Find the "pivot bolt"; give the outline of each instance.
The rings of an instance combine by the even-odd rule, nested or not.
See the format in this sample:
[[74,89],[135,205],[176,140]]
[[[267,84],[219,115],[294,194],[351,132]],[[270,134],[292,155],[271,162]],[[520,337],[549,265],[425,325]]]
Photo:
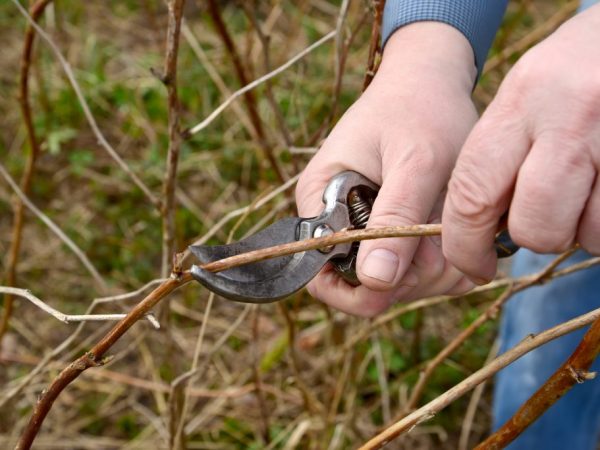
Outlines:
[[[320,224],[322,225],[317,226],[313,233],[313,238],[318,238],[332,235],[334,232],[331,227],[325,224]],[[318,249],[322,253],[326,254],[332,251],[335,245],[332,245]]]

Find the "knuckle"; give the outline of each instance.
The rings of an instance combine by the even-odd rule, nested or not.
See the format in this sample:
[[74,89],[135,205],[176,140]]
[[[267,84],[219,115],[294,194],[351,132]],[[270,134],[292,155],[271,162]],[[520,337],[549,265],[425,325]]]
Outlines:
[[478,221],[487,216],[489,212],[497,208],[497,204],[486,191],[486,183],[479,180],[476,174],[476,169],[472,168],[467,164],[463,164],[462,168],[458,169],[449,182],[447,202],[452,206],[455,218],[463,218],[469,222]]
[[548,66],[545,62],[540,65],[538,50],[534,48],[521,56],[507,75],[505,83],[508,87],[518,89],[511,89],[512,92],[519,91],[519,89],[527,88],[533,84],[536,85],[543,76],[548,76],[542,69]]
[[419,146],[409,153],[408,158],[408,165],[410,165],[416,173],[427,173],[436,170],[440,165],[442,158],[440,158],[440,152],[435,150],[432,146]]

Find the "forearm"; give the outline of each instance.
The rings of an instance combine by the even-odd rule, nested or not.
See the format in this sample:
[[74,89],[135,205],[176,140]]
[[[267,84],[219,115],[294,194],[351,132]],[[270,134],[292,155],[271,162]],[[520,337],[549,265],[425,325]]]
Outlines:
[[479,73],[482,69],[489,49],[502,19],[508,0],[388,0],[385,6],[382,30],[382,40],[385,45],[396,30],[409,24],[417,22],[431,21],[445,23],[453,27],[462,33],[470,44],[473,54],[473,61]]

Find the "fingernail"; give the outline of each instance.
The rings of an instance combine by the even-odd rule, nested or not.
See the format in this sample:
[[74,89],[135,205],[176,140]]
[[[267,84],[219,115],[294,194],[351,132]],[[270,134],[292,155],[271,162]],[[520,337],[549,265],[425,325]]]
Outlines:
[[395,253],[385,249],[376,249],[370,252],[362,266],[363,273],[367,276],[390,284],[394,279],[398,268],[399,260]]

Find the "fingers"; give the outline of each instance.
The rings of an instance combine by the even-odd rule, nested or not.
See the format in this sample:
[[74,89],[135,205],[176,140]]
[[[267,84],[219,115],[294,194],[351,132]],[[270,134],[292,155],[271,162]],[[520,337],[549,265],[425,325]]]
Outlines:
[[[540,253],[556,253],[565,251],[574,244],[577,233],[578,224],[591,191],[596,172],[589,152],[581,148],[578,140],[561,136],[555,133],[544,133],[537,138],[519,172],[514,194],[510,209],[508,224],[512,239],[519,245]],[[593,221],[593,212],[588,217]]]
[[[444,163],[444,158],[432,150],[420,148],[408,153],[411,156],[387,169],[384,162],[383,184],[373,207],[368,227],[413,225],[426,222],[450,172],[450,162]],[[369,241],[363,241],[360,246],[357,261],[357,273],[362,284],[372,290],[381,291],[389,290],[398,285],[409,266],[419,242],[418,238],[398,238]]]
[[600,183],[597,177],[590,196],[587,202],[586,207],[581,219],[577,236],[577,240],[585,250],[595,255],[600,255]]
[[316,298],[333,307],[346,313],[363,317],[373,317],[384,311],[394,302],[395,296],[395,292],[378,292],[372,291],[364,286],[353,287],[344,281],[329,264],[321,272],[317,277],[310,282],[307,288],[311,295]]
[[483,284],[493,279],[496,271],[496,256],[493,244],[499,221],[508,207],[512,190],[519,168],[526,156],[530,146],[524,122],[515,120],[518,115],[499,104],[493,103],[475,127],[464,145],[449,183],[446,201],[442,217],[443,235],[442,243],[444,256],[457,268],[478,284]]

